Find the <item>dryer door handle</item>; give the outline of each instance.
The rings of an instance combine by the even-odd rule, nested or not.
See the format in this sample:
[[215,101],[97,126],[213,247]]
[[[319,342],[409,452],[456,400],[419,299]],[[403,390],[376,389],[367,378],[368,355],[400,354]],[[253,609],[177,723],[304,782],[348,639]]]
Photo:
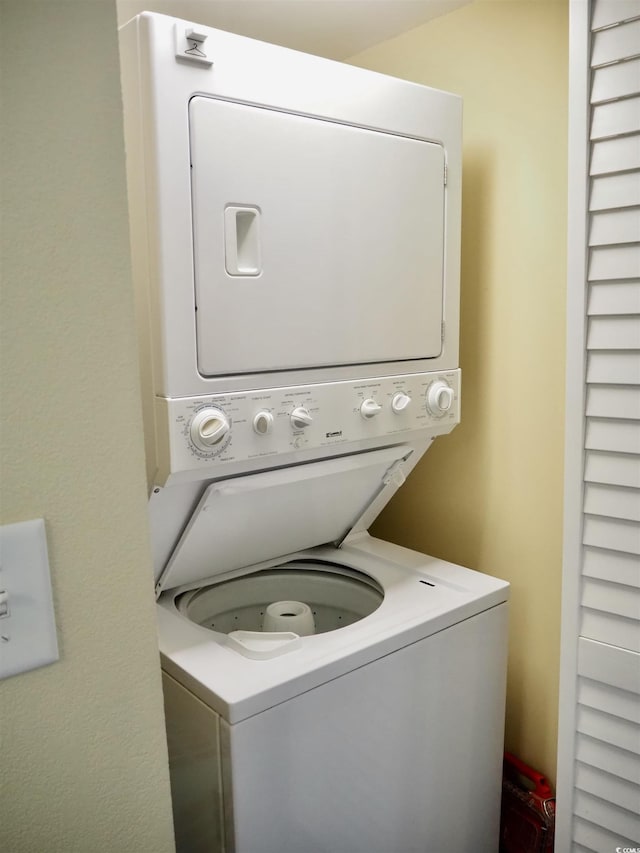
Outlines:
[[259,276],[262,270],[261,265],[260,224],[261,212],[258,207],[243,207],[230,205],[225,208],[224,217],[225,243],[225,266],[227,273],[231,276]]

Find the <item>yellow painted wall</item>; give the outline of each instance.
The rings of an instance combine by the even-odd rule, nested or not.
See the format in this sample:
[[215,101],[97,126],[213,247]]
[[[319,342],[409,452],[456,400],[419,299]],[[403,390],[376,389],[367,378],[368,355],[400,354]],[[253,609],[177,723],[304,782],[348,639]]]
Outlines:
[[461,94],[464,99],[464,138],[461,317],[462,423],[449,437],[438,439],[373,529],[374,534],[505,579],[512,584],[506,747],[555,779],[560,625],[564,372],[568,6],[567,0],[478,0],[470,5],[349,59],[354,64]]
[[0,850],[14,853],[168,853],[174,849],[146,511],[146,490],[131,283],[115,6],[113,0],[4,0],[0,6],[2,110],[2,247],[0,411],[1,523],[45,517],[61,661],[0,682]]

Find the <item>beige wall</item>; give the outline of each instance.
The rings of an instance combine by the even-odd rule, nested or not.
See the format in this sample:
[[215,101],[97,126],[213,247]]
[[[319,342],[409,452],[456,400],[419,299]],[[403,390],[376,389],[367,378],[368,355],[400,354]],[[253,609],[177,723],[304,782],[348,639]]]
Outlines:
[[350,59],[354,64],[459,93],[464,97],[464,144],[461,313],[462,425],[432,448],[374,528],[375,534],[509,580],[512,592],[506,746],[555,779],[560,618],[565,280],[568,3],[539,0],[480,0],[470,5]]
[[145,507],[146,496],[131,294],[115,7],[111,0],[8,1],[1,4],[3,129],[1,170],[3,234],[1,328],[1,523],[45,517],[61,658],[58,663],[0,682],[0,735],[2,742],[0,809],[0,848],[15,853],[163,853],[173,849],[167,764]]

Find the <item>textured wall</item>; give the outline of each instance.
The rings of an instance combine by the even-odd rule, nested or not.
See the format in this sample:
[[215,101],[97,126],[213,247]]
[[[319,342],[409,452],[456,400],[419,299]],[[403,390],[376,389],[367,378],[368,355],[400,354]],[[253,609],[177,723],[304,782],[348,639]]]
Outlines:
[[566,207],[566,151],[568,4],[563,0],[477,0],[473,4],[350,59],[351,63],[462,94],[464,101],[464,139],[461,326],[462,424],[450,437],[439,439],[376,525],[375,534],[507,579],[512,587],[506,746],[555,778],[561,571]]
[[0,682],[0,731],[2,758],[0,804],[1,848],[12,853],[157,853],[174,850],[150,562],[146,528],[146,495],[130,278],[115,5],[111,0],[10,1],[2,3],[2,200],[3,236],[1,328],[1,522],[45,517],[61,658],[58,663]]

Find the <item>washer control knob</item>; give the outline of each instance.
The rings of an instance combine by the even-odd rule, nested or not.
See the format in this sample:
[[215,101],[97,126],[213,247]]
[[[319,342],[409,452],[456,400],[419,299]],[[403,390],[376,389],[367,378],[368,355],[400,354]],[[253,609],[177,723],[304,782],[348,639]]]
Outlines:
[[293,410],[290,416],[291,425],[293,429],[302,429],[308,427],[313,422],[313,418],[305,407],[299,406]]
[[196,413],[191,423],[190,432],[192,442],[198,448],[206,451],[212,449],[221,442],[228,433],[231,427],[229,420],[225,414],[220,409],[214,408],[205,408]]
[[395,394],[392,400],[391,406],[394,413],[398,414],[406,410],[411,402],[411,397],[404,392],[400,392]]
[[260,411],[255,416],[253,420],[253,430],[259,435],[265,435],[271,432],[274,420],[272,413],[268,411]]
[[382,410],[382,406],[377,401],[372,398],[368,398],[363,401],[360,407],[360,412],[363,418],[368,419],[372,418],[379,414]]
[[453,403],[454,397],[454,390],[444,380],[435,380],[429,387],[427,391],[426,402],[427,408],[432,415],[436,417],[443,417],[450,409]]

